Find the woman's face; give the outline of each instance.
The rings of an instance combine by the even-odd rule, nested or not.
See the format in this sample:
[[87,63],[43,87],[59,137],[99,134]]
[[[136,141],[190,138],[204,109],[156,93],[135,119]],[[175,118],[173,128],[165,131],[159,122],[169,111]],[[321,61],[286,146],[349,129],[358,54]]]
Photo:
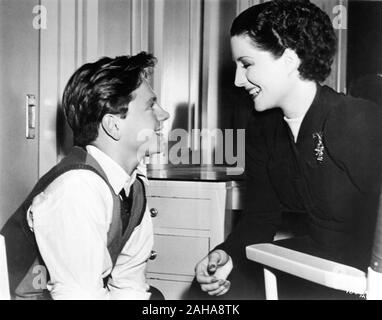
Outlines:
[[286,99],[291,87],[293,81],[290,76],[291,73],[284,55],[279,58],[275,58],[270,52],[259,49],[254,46],[252,40],[247,35],[233,36],[231,39],[231,47],[234,60],[236,64],[235,85],[238,87],[244,87],[253,99],[256,111],[262,111],[277,107],[282,107]]

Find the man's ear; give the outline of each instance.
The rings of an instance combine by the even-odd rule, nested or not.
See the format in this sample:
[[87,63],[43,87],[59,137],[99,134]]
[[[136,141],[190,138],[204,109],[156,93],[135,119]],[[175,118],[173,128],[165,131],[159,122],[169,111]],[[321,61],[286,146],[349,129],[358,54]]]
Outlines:
[[105,133],[113,139],[117,141],[121,139],[121,133],[119,125],[119,118],[116,116],[109,114],[107,114],[102,118],[101,125]]
[[299,72],[298,69],[301,63],[301,61],[295,51],[289,48],[288,48],[284,50],[283,57],[289,74],[296,72],[300,73]]

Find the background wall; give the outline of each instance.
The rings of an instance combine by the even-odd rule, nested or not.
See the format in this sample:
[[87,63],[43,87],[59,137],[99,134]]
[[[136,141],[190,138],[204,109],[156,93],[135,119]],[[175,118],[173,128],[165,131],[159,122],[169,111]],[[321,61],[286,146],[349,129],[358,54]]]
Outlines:
[[[60,101],[64,87],[73,71],[86,62],[93,61],[105,55],[112,56],[138,53],[143,50],[152,52],[159,60],[153,76],[152,83],[160,102],[171,114],[170,120],[166,122],[165,132],[179,127],[188,130],[189,150],[200,149],[203,144],[192,135],[192,129],[237,129],[245,127],[248,114],[252,109],[252,103],[244,91],[233,86],[235,67],[231,57],[229,38],[229,29],[232,21],[238,13],[261,0],[0,0],[0,163],[1,167],[0,194],[0,225],[16,208],[25,197],[35,182],[67,153],[72,144],[72,137],[61,110]],[[336,30],[339,40],[339,49],[328,84],[340,91],[346,91],[346,52],[347,28]],[[29,93],[35,93],[38,102],[36,118],[37,122],[36,140],[25,139],[25,95]],[[337,6],[347,6],[347,0],[313,0],[327,11],[333,21],[338,15]],[[37,19],[42,28],[35,28],[32,23]],[[207,160],[212,158],[212,152],[206,152],[204,156]],[[39,5],[46,11],[34,10]],[[347,19],[347,11],[342,18]],[[45,18],[46,25],[41,24]]]
[[348,44],[347,82],[348,88],[355,81],[363,76],[370,74],[382,74],[382,1],[361,1],[350,1],[349,6],[349,12],[348,23],[349,27]]

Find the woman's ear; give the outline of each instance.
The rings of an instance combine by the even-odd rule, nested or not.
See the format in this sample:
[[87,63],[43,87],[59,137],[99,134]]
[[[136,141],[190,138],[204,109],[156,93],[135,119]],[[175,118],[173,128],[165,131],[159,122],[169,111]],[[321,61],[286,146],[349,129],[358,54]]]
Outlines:
[[107,114],[102,118],[101,125],[105,133],[113,139],[117,141],[120,140],[121,136],[120,126],[119,119],[118,117],[111,114]]
[[288,48],[284,50],[283,57],[289,74],[294,74],[292,73],[298,72],[299,74],[299,70],[298,69],[301,63],[301,61],[295,51],[289,48]]

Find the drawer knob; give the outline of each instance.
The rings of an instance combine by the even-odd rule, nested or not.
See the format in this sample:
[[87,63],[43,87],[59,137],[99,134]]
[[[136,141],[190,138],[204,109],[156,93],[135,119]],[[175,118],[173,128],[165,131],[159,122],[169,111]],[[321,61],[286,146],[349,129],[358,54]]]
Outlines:
[[151,260],[155,260],[158,254],[154,249],[153,251],[152,249],[151,254],[149,259]]
[[150,211],[151,217],[156,217],[158,214],[158,210],[155,208],[151,208]]

